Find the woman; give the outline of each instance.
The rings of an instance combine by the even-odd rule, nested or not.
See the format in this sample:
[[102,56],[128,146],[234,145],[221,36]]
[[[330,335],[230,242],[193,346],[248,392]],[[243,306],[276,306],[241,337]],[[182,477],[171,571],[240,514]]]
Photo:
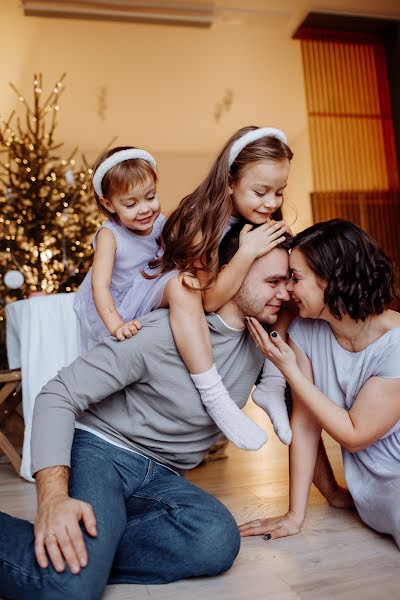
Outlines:
[[291,423],[293,439],[290,449],[290,505],[287,515],[250,522],[240,526],[241,536],[264,534],[266,540],[299,533],[304,517],[322,428],[341,445],[346,481],[361,519],[375,530],[392,535],[400,548],[400,371],[400,314],[388,308],[395,297],[394,275],[392,263],[363,230],[348,221],[334,219],[311,227],[296,236],[291,245],[290,265],[292,276],[288,288],[299,309],[300,318],[296,319],[289,329],[289,346],[274,331],[269,336],[255,319],[249,319],[248,325],[253,338],[263,352],[283,373],[292,389],[294,405]]

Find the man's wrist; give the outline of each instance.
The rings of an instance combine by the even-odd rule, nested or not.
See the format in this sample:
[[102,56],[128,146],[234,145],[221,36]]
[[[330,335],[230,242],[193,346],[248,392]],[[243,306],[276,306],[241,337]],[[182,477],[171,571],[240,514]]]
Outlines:
[[66,466],[55,466],[46,468],[39,471],[35,474],[37,489],[38,506],[40,507],[45,504],[52,501],[57,498],[68,497],[68,485],[70,468]]

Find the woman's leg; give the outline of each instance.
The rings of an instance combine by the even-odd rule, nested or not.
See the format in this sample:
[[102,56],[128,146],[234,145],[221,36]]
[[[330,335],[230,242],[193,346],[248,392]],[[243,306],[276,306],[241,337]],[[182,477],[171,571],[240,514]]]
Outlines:
[[238,553],[240,545],[238,528],[230,512],[215,498],[188,481],[165,468],[153,463],[153,471],[150,479],[127,503],[128,522],[125,534],[119,545],[109,583],[122,583],[159,584],[197,576],[212,576],[217,575],[229,569]]
[[183,360],[202,399],[208,413],[228,439],[241,448],[249,450],[256,450],[264,444],[267,438],[265,432],[242,412],[232,400],[222,381],[213,362],[211,340],[207,322],[204,313],[201,292],[198,291],[199,283],[196,278],[185,276],[185,280],[190,287],[186,287],[183,282],[184,275],[174,277],[168,281],[164,293],[163,306],[170,306],[170,323],[176,345]]
[[340,486],[337,482],[324,445],[322,437],[319,442],[318,450],[314,472],[313,479],[314,484],[320,492],[326,499],[330,505],[336,508],[350,509],[354,509],[355,507],[353,500],[348,490]]

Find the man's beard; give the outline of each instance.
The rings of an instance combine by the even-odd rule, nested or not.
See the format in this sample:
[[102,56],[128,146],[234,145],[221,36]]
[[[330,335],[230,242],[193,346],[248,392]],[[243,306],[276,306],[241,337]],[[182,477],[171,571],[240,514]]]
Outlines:
[[265,309],[264,312],[258,315],[247,315],[250,316],[254,316],[261,324],[266,325],[272,325],[276,323],[278,319],[278,315],[276,314],[268,314]]
[[254,317],[261,323],[265,325],[272,325],[276,323],[278,318],[278,314],[268,314],[268,308],[263,300],[252,297],[245,289],[241,288],[236,295],[235,300],[241,311],[244,316]]

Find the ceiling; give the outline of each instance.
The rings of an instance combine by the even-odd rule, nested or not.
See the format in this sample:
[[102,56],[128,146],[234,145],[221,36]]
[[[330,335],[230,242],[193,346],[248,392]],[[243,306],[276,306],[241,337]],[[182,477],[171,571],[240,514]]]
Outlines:
[[112,21],[127,21],[149,23],[173,24],[206,27],[219,22],[236,24],[249,23],[258,23],[276,18],[285,19],[295,27],[311,11],[336,12],[348,14],[371,16],[385,18],[400,19],[400,0],[394,0],[323,0],[154,0],[150,1],[136,0],[22,0],[22,5],[25,15],[60,18],[90,19]]

